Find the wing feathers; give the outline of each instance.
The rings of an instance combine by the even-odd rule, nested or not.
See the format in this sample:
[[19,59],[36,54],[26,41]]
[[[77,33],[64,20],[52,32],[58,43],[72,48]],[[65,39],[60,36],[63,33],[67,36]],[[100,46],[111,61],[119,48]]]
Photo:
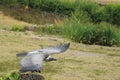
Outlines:
[[28,54],[32,54],[40,52],[41,53],[51,54],[55,54],[56,52],[56,54],[61,53],[65,51],[69,48],[70,44],[71,43],[67,43],[65,44],[61,45],[63,44],[60,45],[51,47],[45,48],[42,49],[29,52],[19,53],[15,55],[18,57],[24,57]]
[[69,48],[70,44],[71,43],[66,43],[66,44],[53,47],[50,47],[39,50],[41,52],[49,54],[56,54],[61,53],[65,51]]
[[29,53],[26,52],[22,52],[24,53],[19,53],[15,55],[18,57],[23,57],[27,55]]
[[62,45],[64,46],[60,46],[60,52],[64,52],[65,51],[69,48],[70,44],[71,43],[67,43],[67,44]]

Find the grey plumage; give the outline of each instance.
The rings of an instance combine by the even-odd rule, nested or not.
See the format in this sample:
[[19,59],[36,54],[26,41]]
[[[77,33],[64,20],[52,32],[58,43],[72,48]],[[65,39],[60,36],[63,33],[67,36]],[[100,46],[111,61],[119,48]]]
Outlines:
[[36,50],[29,52],[19,53],[15,56],[19,57],[23,57],[22,58],[21,62],[20,60],[21,68],[20,72],[25,72],[30,71],[35,72],[33,71],[40,72],[40,69],[41,71],[43,61],[52,61],[57,59],[51,58],[50,59],[50,55],[53,54],[57,54],[61,53],[65,51],[69,48],[70,44],[71,43],[65,43],[67,44],[57,46],[49,47],[38,50]]

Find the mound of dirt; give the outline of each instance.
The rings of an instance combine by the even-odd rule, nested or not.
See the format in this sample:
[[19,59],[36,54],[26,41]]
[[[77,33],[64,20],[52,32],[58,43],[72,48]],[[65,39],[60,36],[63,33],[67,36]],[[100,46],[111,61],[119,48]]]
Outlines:
[[36,74],[20,74],[19,80],[44,80],[44,77],[40,75]]

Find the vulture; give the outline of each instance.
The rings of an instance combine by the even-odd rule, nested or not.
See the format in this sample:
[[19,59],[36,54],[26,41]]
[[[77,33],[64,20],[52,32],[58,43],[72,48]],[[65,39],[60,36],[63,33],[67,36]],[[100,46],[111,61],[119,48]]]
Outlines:
[[16,54],[17,57],[22,57],[21,62],[20,60],[21,69],[18,71],[23,72],[29,72],[27,71],[36,72],[41,72],[42,66],[43,61],[55,61],[56,59],[49,56],[52,54],[58,54],[64,52],[69,48],[70,44],[71,43],[64,43],[66,44],[62,44],[57,46],[53,46],[45,48],[39,50],[35,50],[30,52],[25,52]]

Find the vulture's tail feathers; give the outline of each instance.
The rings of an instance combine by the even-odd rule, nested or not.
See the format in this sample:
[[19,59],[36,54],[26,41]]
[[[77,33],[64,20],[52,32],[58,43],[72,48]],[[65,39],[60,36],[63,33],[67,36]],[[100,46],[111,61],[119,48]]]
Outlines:
[[27,55],[27,52],[22,52],[24,53],[19,53],[15,55],[18,57],[23,57]]

